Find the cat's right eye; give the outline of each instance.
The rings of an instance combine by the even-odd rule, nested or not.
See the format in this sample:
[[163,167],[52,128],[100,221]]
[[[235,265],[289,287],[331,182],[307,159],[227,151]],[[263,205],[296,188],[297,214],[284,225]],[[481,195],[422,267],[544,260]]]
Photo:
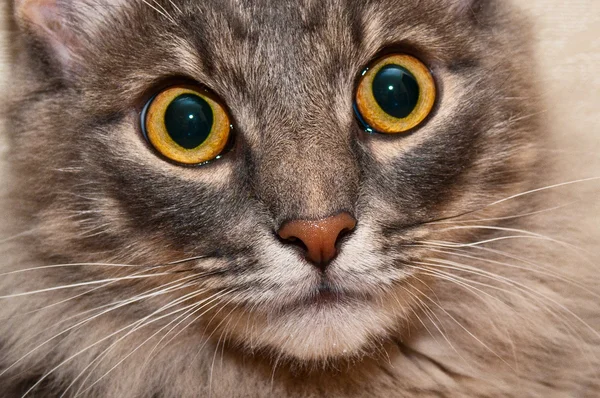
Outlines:
[[230,138],[231,128],[229,115],[223,105],[209,94],[201,90],[186,86],[173,86],[164,90],[150,100],[142,113],[142,129],[147,140],[160,154],[173,161],[187,165],[198,165],[217,158],[225,149]]

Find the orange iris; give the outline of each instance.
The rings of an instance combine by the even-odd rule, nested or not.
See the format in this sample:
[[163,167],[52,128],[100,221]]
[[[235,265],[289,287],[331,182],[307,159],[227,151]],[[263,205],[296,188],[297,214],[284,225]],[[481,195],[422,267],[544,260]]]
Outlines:
[[428,68],[421,61],[409,55],[401,54],[394,54],[382,58],[366,71],[360,81],[356,95],[356,105],[361,117],[368,126],[381,133],[394,134],[407,132],[422,123],[432,111],[436,98],[436,88],[434,79]]
[[144,130],[148,140],[157,151],[167,158],[176,162],[188,165],[200,164],[216,158],[222,153],[228,143],[231,129],[230,119],[224,107],[210,95],[202,91],[185,86],[175,86],[166,89],[153,98],[147,106],[144,119]]

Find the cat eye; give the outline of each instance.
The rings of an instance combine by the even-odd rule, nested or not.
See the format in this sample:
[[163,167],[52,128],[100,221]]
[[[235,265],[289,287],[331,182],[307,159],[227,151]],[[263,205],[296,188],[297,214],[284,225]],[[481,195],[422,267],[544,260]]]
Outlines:
[[392,134],[404,133],[420,125],[432,111],[436,97],[436,86],[432,75],[427,67],[421,61],[409,55],[401,54],[393,54],[382,58],[373,65],[363,72],[356,94],[355,107],[359,117],[369,128],[381,133]]
[[213,96],[203,91],[186,86],[174,86],[164,90],[149,101],[142,114],[142,121],[143,131],[148,141],[160,154],[173,161],[187,165],[197,165],[217,158],[225,149],[229,141],[231,130],[230,119],[226,110]]

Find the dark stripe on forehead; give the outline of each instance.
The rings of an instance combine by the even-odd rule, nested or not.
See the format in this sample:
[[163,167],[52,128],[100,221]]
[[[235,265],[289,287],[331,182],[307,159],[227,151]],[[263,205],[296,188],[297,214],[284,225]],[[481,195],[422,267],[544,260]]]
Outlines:
[[323,11],[323,6],[320,2],[310,1],[305,1],[306,4],[301,7],[300,12],[302,23],[303,30],[310,32],[317,31],[323,27],[323,25],[327,23],[327,15]]
[[198,60],[202,64],[204,72],[208,75],[214,75],[214,44],[209,33],[211,28],[210,24],[204,19],[202,15],[194,14],[182,19],[182,30],[192,45],[199,55]]
[[363,40],[364,34],[362,25],[364,6],[358,6],[356,1],[348,0],[348,4],[347,9],[349,20],[352,39],[354,44],[356,48],[361,48],[363,44]]

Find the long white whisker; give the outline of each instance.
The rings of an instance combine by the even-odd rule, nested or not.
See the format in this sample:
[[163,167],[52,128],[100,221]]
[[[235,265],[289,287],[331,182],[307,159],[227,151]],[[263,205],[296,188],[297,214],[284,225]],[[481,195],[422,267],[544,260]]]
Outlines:
[[[441,335],[443,339],[447,342],[450,347],[463,361],[467,366],[471,366],[467,360],[460,353],[454,345],[450,340],[448,336],[442,321],[427,303],[426,303],[418,296],[405,287],[400,285],[400,287],[420,303],[421,308],[423,308],[424,312],[427,317],[438,331]],[[408,285],[420,292],[414,285],[410,284]],[[438,323],[437,323],[432,319],[431,315],[437,319]],[[421,292],[422,295],[430,300],[432,300],[425,295]],[[416,279],[423,283],[423,281],[418,278]]]
[[173,0],[169,0],[170,4],[181,14],[183,13],[182,11],[176,4]]
[[[46,310],[52,308],[83,296],[87,295],[111,285],[117,283],[117,281],[113,281],[93,288],[86,291],[59,301],[34,310],[28,311],[11,316],[6,317],[1,319],[10,319],[14,316],[23,316],[28,315]],[[147,270],[141,270],[136,273],[132,274],[135,275],[145,272]],[[102,307],[96,307],[95,309],[90,310],[91,312]]]
[[38,231],[38,228],[35,228],[30,230],[22,232],[0,240],[0,244],[3,244],[8,243],[12,241],[21,237],[29,235],[34,233]]
[[[484,302],[486,302],[481,295],[488,297],[505,306],[509,306],[504,301],[493,295],[469,284],[471,283],[501,291],[507,293],[514,293],[507,290],[499,288],[495,286],[476,281],[469,280],[465,278],[435,269],[428,268],[412,265],[406,265],[436,277],[449,281],[463,287],[479,298]],[[425,266],[435,267],[435,264],[424,262],[417,262],[414,264]]]
[[585,182],[597,181],[600,180],[600,177],[592,177],[566,182],[560,183],[539,188],[517,194],[508,197],[494,202],[485,207],[494,206],[505,202],[514,199],[518,198],[535,193],[553,189],[556,188],[572,185]]
[[487,271],[479,269],[478,268],[445,260],[436,260],[434,261],[440,265],[433,265],[436,266],[456,267],[456,269],[477,274],[481,276],[486,276],[493,280],[499,281],[522,289],[540,297],[557,306],[570,315],[579,322],[586,328],[592,332],[596,337],[600,338],[600,333],[593,328],[579,316],[562,304],[551,298],[531,288],[525,284],[518,282],[506,277]]
[[[164,339],[175,329],[183,322],[190,317],[195,315],[199,310],[195,310],[176,325],[164,335],[161,339],[155,346],[148,355],[148,359],[146,362],[150,359],[153,353]],[[201,314],[197,316],[190,322],[178,332],[167,341],[164,346],[168,345],[189,327],[202,317],[206,312],[206,311]],[[240,297],[241,293],[231,298],[226,302],[223,305],[213,316],[209,321],[208,324],[219,314],[221,310],[231,303],[231,302]],[[206,338],[206,340],[210,339],[212,333]],[[221,325],[222,321],[217,325],[217,329]],[[230,294],[233,290],[229,292]]]
[[[33,385],[26,391],[22,398],[26,396],[38,386],[47,378],[58,369],[90,349],[118,334],[141,323],[145,327],[169,316],[186,310],[188,308],[178,309],[165,315],[160,316],[150,320],[149,319],[155,315],[165,310],[182,302],[182,298],[180,298],[164,306],[143,318],[128,325],[110,334],[72,355],[60,363],[49,371],[43,376]],[[192,295],[189,294],[185,296]]]
[[[565,316],[555,311],[545,302],[541,299],[544,299],[556,305],[569,315],[573,316],[589,328],[591,327],[567,308],[537,291],[536,290],[505,277],[470,266],[449,261],[443,261],[437,260],[436,263],[420,263],[431,267],[451,269],[470,274],[482,276],[509,286],[526,295],[533,299],[541,305],[544,310],[554,317],[558,318],[568,330],[581,338],[581,334],[570,325]],[[513,295],[522,296],[514,292],[491,285],[454,275],[455,278],[463,279],[471,283],[484,286]],[[591,329],[594,334],[598,334],[592,329]],[[436,272],[443,272],[438,269]],[[582,349],[582,354],[585,354]]]
[[[592,254],[579,247],[574,245],[545,235],[530,231],[522,229],[492,226],[478,225],[461,225],[457,226],[448,227],[441,230],[444,231],[454,230],[473,229],[477,229],[498,231],[516,233],[522,233],[558,244],[569,249],[573,250],[573,252],[579,255],[583,252],[591,256]],[[590,260],[585,257],[582,258],[589,261]]]
[[576,203],[582,202],[580,200],[576,200],[565,204],[552,207],[536,211],[509,216],[490,218],[473,219],[463,220],[458,219],[454,220],[446,220],[431,222],[427,224],[433,225],[444,224],[453,224],[470,223],[496,221],[502,221],[511,220],[515,219],[528,217],[541,214],[550,212],[571,206]]
[[142,0],[142,2],[164,17],[169,20],[172,21],[172,20],[169,15],[166,14],[162,11],[156,7],[145,0]]
[[132,265],[124,264],[98,263],[71,263],[69,264],[58,264],[43,266],[27,268],[3,273],[0,273],[0,276],[6,276],[18,274],[27,272],[60,268],[77,267],[84,267],[91,266],[104,267],[127,268],[153,268],[157,266]]
[[[422,267],[418,267],[410,265],[410,267],[413,267],[428,275],[432,276],[436,278],[448,281],[455,284],[472,293],[487,305],[489,301],[484,299],[483,295],[497,302],[506,308],[512,309],[508,304],[499,298],[487,292],[472,285],[473,284],[479,285],[513,295],[522,296],[508,290],[499,288],[495,286],[477,281],[473,281],[465,278],[435,269]],[[516,366],[518,366],[518,362],[514,342],[508,330],[504,328],[505,335],[507,335],[511,345]],[[419,263],[423,265],[429,265],[426,263]],[[497,324],[494,322],[495,327],[498,328]]]
[[[162,290],[149,294],[139,296],[120,302],[116,305],[110,304],[110,308],[83,320],[58,333],[36,346],[0,373],[0,377],[13,368],[29,356],[44,346],[62,335],[95,319],[105,314],[128,305],[142,300],[146,298],[159,296],[181,288],[185,288],[186,283],[181,283],[181,284],[170,289]],[[98,308],[90,310],[93,311]],[[79,314],[75,316],[81,315]]]
[[[114,343],[109,346],[109,347],[99,354],[79,373],[65,389],[62,394],[59,398],[63,398],[67,393],[87,371],[88,375],[81,383],[78,389],[73,396],[76,397],[80,394],[81,390],[87,381],[92,375],[94,371],[100,364],[103,358],[108,355],[111,348],[114,348]],[[189,311],[189,308],[193,307],[197,304],[190,304],[183,307]]]
[[[133,350],[120,360],[87,388],[81,392],[82,395],[89,390],[108,375],[128,358],[136,352],[149,341],[159,334],[179,318],[179,316],[154,333],[140,344]],[[113,348],[127,337],[148,324],[142,322],[124,335],[120,337],[94,359],[83,371],[77,378],[79,378],[83,373],[88,368],[95,362],[96,366],[90,371],[88,377],[83,381],[82,386],[83,386],[93,371],[110,352]],[[218,292],[206,298],[185,307],[184,315],[190,310],[194,311],[196,307],[204,308],[228,293],[227,291],[223,292]],[[175,305],[205,293],[206,290],[200,290],[184,300],[177,299],[180,302],[173,304]],[[79,396],[80,392],[78,391],[75,396]],[[70,384],[73,385],[76,380],[75,380]],[[64,395],[67,391],[65,390]]]
[[512,369],[512,366],[486,344],[482,341],[470,331],[452,315],[445,309],[440,305],[422,292],[417,288],[413,286],[414,289],[416,290],[431,302],[443,312],[452,320],[462,329],[487,350],[495,356]]
[[[57,326],[68,321],[105,308],[112,308],[117,309],[122,307],[121,304],[128,305],[141,301],[146,298],[150,298],[169,293],[194,285],[194,282],[182,282],[184,281],[197,278],[197,275],[190,275],[148,290],[143,293],[130,298],[109,303],[86,310],[62,319],[52,326]],[[103,315],[113,310],[111,309],[97,315]],[[82,294],[86,294],[91,291],[87,291]],[[40,331],[36,336],[42,333]],[[87,318],[90,320],[95,318]]]
[[102,284],[109,282],[154,278],[155,277],[172,275],[172,273],[166,273],[162,272],[164,273],[159,273],[148,275],[127,276],[116,278],[109,278],[101,280],[90,281],[67,285],[60,286],[32,291],[3,296],[0,296],[0,299],[7,299],[26,296],[43,293],[79,287],[89,286],[93,285]]
[[442,241],[425,241],[419,242],[415,244],[408,244],[403,246],[412,247],[424,246],[428,245],[449,248],[463,248],[479,246],[491,243],[507,240],[521,239],[538,240],[547,240],[536,236],[526,235],[513,235],[509,236],[505,236],[494,238],[487,239],[475,242],[460,243],[456,242]]
[[[429,249],[432,251],[442,253],[448,255],[477,260],[492,264],[500,265],[512,268],[529,271],[530,272],[552,277],[576,287],[580,288],[596,298],[600,299],[600,295],[592,291],[584,285],[572,279],[563,276],[557,273],[548,271],[540,265],[533,263],[529,264],[541,269],[533,269],[526,267],[508,263],[474,256],[453,251],[436,249]],[[433,260],[428,258],[428,261]]]

